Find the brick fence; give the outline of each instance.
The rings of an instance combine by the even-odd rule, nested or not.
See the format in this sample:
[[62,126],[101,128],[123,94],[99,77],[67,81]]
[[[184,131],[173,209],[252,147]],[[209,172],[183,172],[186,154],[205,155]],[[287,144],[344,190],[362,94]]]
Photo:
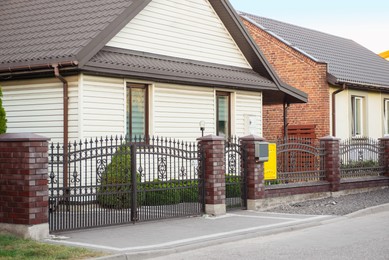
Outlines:
[[33,134],[4,134],[0,136],[0,232],[12,233],[27,238],[40,239],[48,236],[49,233],[48,220],[48,138]]

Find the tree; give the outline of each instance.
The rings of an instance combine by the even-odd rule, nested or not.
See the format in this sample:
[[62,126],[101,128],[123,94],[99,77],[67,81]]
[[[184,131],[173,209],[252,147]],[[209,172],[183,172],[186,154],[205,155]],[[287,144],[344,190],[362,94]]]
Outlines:
[[6,113],[4,108],[3,107],[2,102],[2,98],[3,96],[1,86],[0,87],[0,134],[6,133],[7,125]]

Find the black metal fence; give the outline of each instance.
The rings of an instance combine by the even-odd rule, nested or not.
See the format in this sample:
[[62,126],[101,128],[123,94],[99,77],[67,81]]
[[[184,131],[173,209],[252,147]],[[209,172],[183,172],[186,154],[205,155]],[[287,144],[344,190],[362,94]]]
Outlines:
[[204,209],[203,183],[200,177],[202,153],[198,151],[197,144],[161,138],[135,138],[131,140],[120,137],[111,137],[69,143],[67,157],[64,161],[64,147],[60,144],[51,144],[49,155],[49,225],[51,231],[68,230],[159,219],[183,216],[200,215]]
[[339,153],[341,166],[340,168],[341,174],[341,178],[355,178],[375,176],[380,176],[384,174],[385,168],[382,161],[383,155],[383,148],[380,144],[378,140],[366,137],[362,137],[360,138],[352,138],[344,140],[340,142],[340,151]]
[[319,143],[313,139],[296,138],[292,138],[279,140],[277,142],[277,179],[273,182],[276,184],[283,184],[301,182],[312,182],[323,181],[325,177],[324,157],[325,153],[323,148],[321,148]]
[[247,209],[247,198],[246,177],[247,159],[246,152],[243,146],[239,144],[239,140],[235,137],[236,138],[231,138],[225,142],[225,153],[226,177],[225,175],[226,183],[226,205],[227,209],[237,209],[235,208],[243,209]]

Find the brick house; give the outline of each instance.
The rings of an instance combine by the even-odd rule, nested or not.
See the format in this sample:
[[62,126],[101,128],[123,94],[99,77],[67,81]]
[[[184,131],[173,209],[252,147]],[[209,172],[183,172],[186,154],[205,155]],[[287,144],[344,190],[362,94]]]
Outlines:
[[[313,30],[241,12],[240,16],[255,41],[282,80],[307,93],[309,97],[308,103],[303,105],[295,104],[289,106],[287,102],[282,105],[277,104],[264,106],[263,110],[264,120],[263,136],[270,140],[282,137],[285,129],[289,135],[297,135],[303,137],[319,137],[331,135],[343,138],[367,136],[378,138],[388,134],[389,122],[389,63],[374,53],[353,41]],[[284,115],[284,122],[280,120]]]

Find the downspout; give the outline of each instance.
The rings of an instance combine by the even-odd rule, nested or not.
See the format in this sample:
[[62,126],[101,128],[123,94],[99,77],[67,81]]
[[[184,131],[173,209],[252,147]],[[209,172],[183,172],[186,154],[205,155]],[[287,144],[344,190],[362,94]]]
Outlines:
[[54,69],[54,73],[56,78],[60,80],[63,84],[63,145],[64,143],[63,150],[63,183],[65,190],[65,194],[67,195],[69,194],[68,183],[68,102],[69,98],[68,93],[68,83],[66,80],[59,72],[58,64],[53,64],[52,66]]
[[288,138],[288,125],[289,125],[287,117],[288,115],[288,110],[290,106],[290,102],[289,104],[286,100],[284,100],[283,109],[283,124],[284,138],[285,144]]
[[343,83],[342,89],[339,89],[332,93],[332,126],[332,136],[336,137],[336,107],[335,100],[336,102],[335,96],[339,93],[345,90],[346,89],[346,85],[347,84]]

